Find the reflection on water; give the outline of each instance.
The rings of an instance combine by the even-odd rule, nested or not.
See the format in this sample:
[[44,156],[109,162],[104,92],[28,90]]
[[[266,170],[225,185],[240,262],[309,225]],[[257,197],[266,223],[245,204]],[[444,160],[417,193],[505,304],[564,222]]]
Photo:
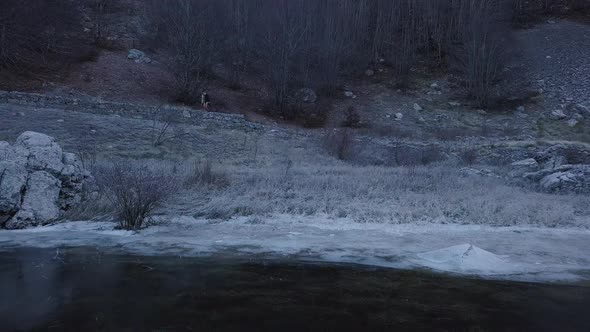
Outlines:
[[307,264],[292,262],[237,261],[223,257],[206,258],[146,257],[106,254],[93,249],[78,249],[46,250],[21,249],[0,253],[0,330],[109,331],[233,331],[254,330],[258,331],[395,330],[452,330],[487,331],[491,330],[574,331],[590,331],[590,287],[533,284],[462,279],[420,272],[374,269],[355,266]]

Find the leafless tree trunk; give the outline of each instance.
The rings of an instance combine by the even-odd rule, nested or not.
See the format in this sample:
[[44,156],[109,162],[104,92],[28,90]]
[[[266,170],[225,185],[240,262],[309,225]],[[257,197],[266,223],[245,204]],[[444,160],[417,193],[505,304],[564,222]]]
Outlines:
[[194,103],[198,100],[199,88],[202,83],[202,77],[204,73],[210,66],[219,46],[219,37],[218,24],[213,0],[205,1],[179,0],[153,0],[151,12],[154,24],[158,24],[162,33],[162,41],[168,45],[173,54],[172,70],[176,77],[178,94],[178,99],[183,102]]

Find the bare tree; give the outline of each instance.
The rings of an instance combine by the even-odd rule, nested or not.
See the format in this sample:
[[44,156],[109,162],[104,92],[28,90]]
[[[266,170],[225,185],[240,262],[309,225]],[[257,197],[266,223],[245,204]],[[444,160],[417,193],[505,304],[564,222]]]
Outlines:
[[159,207],[179,187],[180,183],[179,179],[170,174],[174,173],[169,169],[165,170],[155,168],[150,165],[136,165],[128,163],[117,162],[112,164],[101,167],[96,170],[98,184],[108,193],[107,197],[111,200],[122,228],[132,230],[137,230],[141,229],[145,222],[151,218],[155,209]]
[[176,112],[170,111],[164,108],[160,108],[151,114],[152,125],[150,129],[152,140],[152,145],[155,147],[161,146],[167,142],[185,137],[189,135],[182,127],[176,118],[179,116]]
[[445,68],[451,61],[450,55],[454,55],[466,70],[460,71],[478,103],[486,99],[481,93],[492,85],[503,63],[499,57],[505,46],[497,41],[498,30],[508,34],[507,25],[515,7],[500,5],[511,3],[511,0],[399,0],[200,0],[151,0],[150,21],[173,56],[173,71],[177,78],[180,100],[194,101],[197,89],[204,84],[213,61],[231,68],[230,83],[238,88],[246,72],[261,74],[268,82],[269,102],[280,115],[289,115],[296,107],[292,97],[296,89],[307,87],[319,89],[324,93],[335,93],[341,79],[362,71],[377,61],[390,65],[400,79],[406,79],[421,57],[432,59],[433,65]]
[[465,79],[468,91],[473,99],[481,106],[489,105],[493,84],[494,86],[505,63],[507,39],[506,22],[510,19],[503,16],[507,11],[502,7],[507,2],[495,0],[470,0],[463,3],[461,11],[465,23],[461,28],[461,45],[457,48],[458,52],[459,68]]
[[268,6],[266,9],[270,23],[264,27],[264,32],[263,51],[268,67],[268,78],[271,83],[274,104],[280,113],[286,112],[290,95],[289,86],[294,77],[294,68],[296,64],[297,54],[309,30],[310,26],[309,21],[303,17],[302,12],[305,12],[305,0],[276,0],[274,6]]
[[49,1],[37,0],[25,1],[7,0],[2,2],[0,14],[0,69],[5,68],[20,70],[33,67],[46,67],[51,63],[63,63],[70,59],[77,59],[87,53],[89,44],[82,33],[79,10],[73,1],[65,0],[53,0]]
[[160,37],[162,42],[169,46],[173,58],[171,68],[176,78],[179,101],[193,103],[198,100],[198,91],[202,81],[203,75],[211,64],[214,56],[218,52],[220,38],[218,29],[219,23],[216,19],[215,9],[219,8],[213,0],[205,1],[177,0],[158,0],[151,3],[151,12],[153,22],[159,26]]

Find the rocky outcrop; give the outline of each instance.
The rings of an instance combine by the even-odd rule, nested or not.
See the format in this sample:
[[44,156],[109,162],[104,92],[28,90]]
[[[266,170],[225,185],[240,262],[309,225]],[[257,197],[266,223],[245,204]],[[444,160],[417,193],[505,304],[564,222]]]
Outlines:
[[590,165],[564,165],[554,168],[549,168],[536,172],[525,174],[525,178],[531,181],[538,183],[541,189],[546,192],[553,193],[574,193],[585,194],[590,193]]
[[536,153],[534,158],[529,158],[512,163],[509,175],[510,182],[521,184],[525,184],[532,185],[541,191],[549,193],[569,193],[586,194],[590,193],[590,165],[586,163],[588,160],[581,150],[572,148],[566,149],[560,148],[560,146],[556,145]]
[[26,132],[19,136],[14,145],[10,145],[6,142],[0,142],[0,227],[11,229],[17,229],[47,224],[59,218],[60,213],[82,202],[87,195],[94,191],[94,180],[90,174],[84,170],[81,163],[73,153],[65,153],[52,137],[43,134],[32,132]]
[[536,171],[539,169],[539,165],[535,158],[529,158],[527,159],[515,162],[511,164],[512,167],[511,176],[515,177],[525,175],[523,174]]

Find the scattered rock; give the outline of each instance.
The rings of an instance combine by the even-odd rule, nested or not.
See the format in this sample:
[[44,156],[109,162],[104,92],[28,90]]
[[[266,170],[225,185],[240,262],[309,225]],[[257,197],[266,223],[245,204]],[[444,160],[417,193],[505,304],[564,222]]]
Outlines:
[[567,164],[567,160],[565,157],[561,156],[553,156],[543,164],[543,168],[553,170],[559,167]]
[[449,104],[449,106],[453,107],[457,107],[461,106],[461,103],[452,101],[452,102],[447,103]]
[[83,169],[82,164],[74,154],[63,152],[61,148],[52,137],[33,132],[26,132],[19,136],[14,146],[2,141],[0,145],[0,153],[3,157],[0,161],[0,227],[11,229],[17,229],[47,224],[56,220],[61,212],[69,209],[83,200],[86,194],[94,191],[94,180],[90,174]]
[[356,98],[356,96],[353,92],[349,91],[345,91],[344,93],[345,97],[351,98],[355,99],[353,98]]
[[517,112],[525,112],[526,110],[527,109],[523,106],[519,106],[517,109]]
[[128,55],[128,59],[132,60],[136,63],[141,64],[148,64],[152,62],[151,58],[147,57],[145,53],[139,50],[135,49],[130,49]]
[[566,118],[568,116],[563,112],[564,111],[559,109],[551,112],[551,118],[555,120],[562,120]]
[[191,111],[185,110],[182,112],[182,116],[185,118],[191,118],[192,116],[190,112]]
[[468,167],[464,167],[459,170],[462,176],[467,177],[475,176],[484,177],[493,177],[498,178],[499,176],[489,169],[479,169]]
[[414,110],[420,112],[418,111],[423,111],[423,109],[419,104],[415,103],[414,102],[413,107]]
[[568,126],[570,127],[574,127],[578,125],[579,123],[578,119],[572,118],[571,119],[567,121]]
[[481,115],[486,115],[488,114],[485,110],[481,109],[478,109],[476,112]]
[[317,100],[317,95],[316,93],[313,89],[309,88],[303,88],[298,91],[297,95],[297,99],[302,102],[305,103],[315,103]]
[[401,113],[396,113],[395,116],[395,120],[397,121],[401,121],[403,119],[404,115]]
[[590,117],[590,107],[580,104],[576,104],[572,106],[573,111],[577,112],[581,115],[586,117]]
[[375,75],[375,74],[374,70],[370,69],[368,69],[365,71],[365,75],[369,77],[371,77]]

